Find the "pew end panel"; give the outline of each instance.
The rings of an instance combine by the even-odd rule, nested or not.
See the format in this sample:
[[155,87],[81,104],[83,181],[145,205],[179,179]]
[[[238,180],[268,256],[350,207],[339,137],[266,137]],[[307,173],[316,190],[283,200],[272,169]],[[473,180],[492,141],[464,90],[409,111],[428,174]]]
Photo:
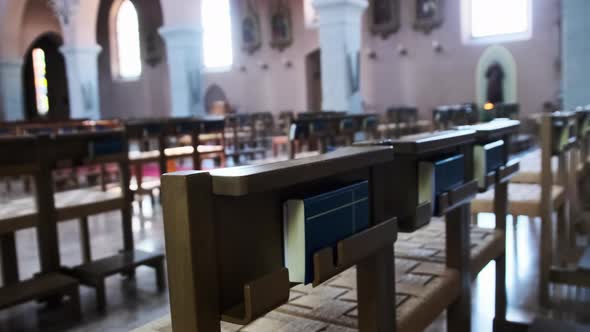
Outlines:
[[315,284],[321,283],[346,268],[356,264],[359,271],[359,325],[365,331],[392,330],[395,326],[392,246],[396,238],[397,226],[384,199],[391,189],[384,184],[390,181],[392,150],[386,147],[344,149],[316,157],[271,164],[224,169],[207,172],[183,172],[167,174],[163,177],[163,202],[170,291],[172,325],[175,331],[220,331],[220,319],[244,325],[288,301],[290,286],[283,256],[283,201],[312,192],[319,192],[367,179],[370,187],[370,212],[371,228],[338,243],[336,265],[332,249],[317,252],[314,259],[315,271]]

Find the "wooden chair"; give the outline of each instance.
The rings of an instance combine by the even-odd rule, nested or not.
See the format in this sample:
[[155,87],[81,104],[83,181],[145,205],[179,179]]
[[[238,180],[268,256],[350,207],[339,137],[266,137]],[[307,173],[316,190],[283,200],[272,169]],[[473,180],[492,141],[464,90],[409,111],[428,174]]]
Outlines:
[[226,134],[228,146],[228,151],[227,156],[232,158],[235,165],[240,165],[243,157],[248,160],[256,159],[259,155],[263,159],[266,155],[267,149],[261,144],[264,137],[261,140],[258,136],[257,125],[259,130],[263,126],[257,119],[258,117],[257,113],[248,114],[247,112],[242,114],[233,114],[226,117],[226,128],[229,130]]
[[[83,284],[96,288],[97,306],[100,311],[105,309],[106,301],[104,284],[105,278],[118,273],[125,273],[132,276],[136,267],[143,265],[155,268],[159,290],[164,287],[163,255],[135,250],[132,230],[131,209],[132,194],[129,188],[129,166],[126,137],[123,131],[103,131],[91,133],[63,134],[52,137],[46,149],[49,157],[47,163],[44,168],[49,175],[51,171],[59,168],[60,162],[66,160],[76,165],[90,165],[110,163],[115,163],[119,166],[120,178],[120,186],[106,191],[101,188],[86,188],[54,193],[50,185],[46,185],[49,190],[44,194],[51,197],[47,214],[55,224],[74,219],[79,219],[81,245],[83,261],[81,265],[65,269]],[[111,211],[121,211],[123,243],[123,249],[118,255],[96,260],[92,260],[91,247],[91,236],[88,225],[88,217],[94,215],[110,212]],[[51,253],[50,261],[58,265],[60,260],[59,251],[54,249]],[[51,181],[50,174],[46,179]]]
[[[539,217],[541,221],[541,238],[539,252],[540,263],[539,268],[540,281],[539,298],[541,304],[546,306],[549,302],[548,288],[550,280],[550,272],[552,263],[553,249],[552,214],[557,211],[558,252],[563,252],[562,246],[566,243],[565,239],[568,222],[568,217],[566,213],[567,192],[565,188],[567,181],[567,160],[571,148],[576,141],[575,130],[576,123],[574,114],[562,113],[556,113],[549,115],[543,116],[541,130],[541,145],[542,155],[541,184],[512,183],[508,187],[508,213],[515,217],[520,216]],[[491,190],[478,196],[471,207],[474,214],[484,212],[494,212],[494,201],[495,191]],[[554,155],[558,157],[559,161],[558,180],[554,181],[554,176],[551,165],[551,160]]]
[[[35,197],[30,199],[20,199],[4,201],[0,207],[0,247],[3,285],[0,289],[0,310],[29,301],[68,296],[72,319],[80,319],[79,282],[59,272],[59,265],[52,261],[50,252],[57,250],[57,229],[51,218],[49,205],[51,200],[47,194],[51,184],[47,181],[48,171],[42,168],[47,153],[37,138],[29,137],[12,137],[0,138],[0,175],[6,176],[25,175],[33,176],[36,184]],[[18,230],[36,228],[42,272],[31,279],[21,281],[19,277],[15,234]]]

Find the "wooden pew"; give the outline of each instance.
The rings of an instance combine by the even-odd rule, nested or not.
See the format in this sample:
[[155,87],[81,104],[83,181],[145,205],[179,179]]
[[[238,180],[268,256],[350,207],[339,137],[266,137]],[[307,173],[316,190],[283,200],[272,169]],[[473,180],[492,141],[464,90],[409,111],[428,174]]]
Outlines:
[[282,201],[312,189],[332,184],[369,180],[371,184],[371,207],[373,228],[339,243],[338,264],[334,266],[332,250],[323,250],[316,253],[314,285],[318,285],[357,263],[359,278],[359,324],[362,331],[392,330],[395,322],[393,272],[393,254],[391,248],[396,236],[395,222],[386,213],[383,201],[385,170],[393,155],[389,148],[368,148],[347,150],[313,158],[256,166],[251,166],[207,172],[187,172],[165,175],[163,179],[164,212],[171,298],[172,326],[175,331],[220,331],[220,318],[230,323],[245,325],[288,301],[290,287],[287,272],[283,265],[282,234]]
[[423,120],[419,120],[418,115],[418,109],[414,107],[401,106],[403,107],[391,107],[387,109],[385,115],[386,123],[381,124],[379,127],[382,137],[397,137],[429,131],[431,127],[430,121]]
[[[104,310],[106,303],[104,281],[106,277],[119,273],[126,273],[132,276],[136,267],[143,265],[149,266],[155,269],[159,288],[164,288],[163,273],[163,255],[135,250],[132,230],[131,209],[132,196],[129,187],[129,165],[127,145],[127,138],[122,130],[87,133],[64,134],[53,136],[48,140],[46,148],[48,155],[46,163],[42,168],[47,174],[47,192],[41,193],[51,198],[47,213],[53,224],[74,219],[79,219],[83,263],[78,266],[65,269],[83,284],[96,288],[98,310]],[[104,191],[100,188],[86,188],[54,193],[51,187],[51,172],[57,169],[64,160],[76,165],[93,165],[111,163],[116,163],[119,169],[120,186]],[[92,259],[90,242],[92,238],[89,232],[88,221],[89,216],[105,213],[112,211],[120,211],[124,249],[117,255],[97,260]],[[60,266],[59,248],[48,248],[50,267]]]
[[267,150],[266,142],[271,138],[266,136],[265,123],[268,123],[268,117],[273,115],[269,113],[244,113],[230,115],[226,117],[226,127],[228,130],[226,134],[228,146],[227,147],[228,152],[227,155],[233,159],[235,165],[240,165],[242,156],[249,160],[255,159],[259,156],[264,160]]
[[[225,162],[225,121],[223,117],[207,117],[203,118],[182,118],[129,120],[125,125],[129,141],[138,143],[141,151],[133,151],[129,153],[129,158],[136,177],[136,183],[132,185],[132,190],[138,194],[147,194],[154,199],[153,191],[160,188],[159,178],[151,178],[144,182],[142,166],[149,163],[157,163],[160,175],[173,170],[169,168],[168,163],[179,159],[190,158],[193,162],[193,168],[200,169],[203,158],[216,158],[223,166]],[[157,148],[152,150],[151,146],[155,141]],[[171,140],[176,145],[170,146]]]
[[478,122],[479,118],[479,113],[476,104],[466,103],[467,104],[439,106],[433,110],[433,126],[435,130],[443,130],[450,129],[457,126],[474,124]]
[[[1,256],[3,285],[0,289],[0,310],[30,301],[57,297],[59,299],[64,296],[68,297],[73,319],[80,319],[79,285],[77,281],[59,272],[59,267],[50,260],[47,250],[55,250],[57,246],[57,232],[56,227],[50,217],[50,208],[51,198],[45,195],[50,188],[50,184],[47,180],[48,173],[42,167],[47,153],[36,137],[10,137],[0,138],[0,176],[19,176],[26,175],[33,176],[37,185],[35,197],[30,199],[19,199],[3,201],[0,207],[0,252]],[[36,228],[42,272],[31,279],[21,281],[19,277],[16,247],[15,232],[22,229]]]
[[[387,140],[377,144],[392,146],[395,152],[395,159],[393,172],[396,176],[396,187],[401,189],[394,191],[388,201],[399,221],[401,231],[409,234],[400,234],[399,240],[396,244],[396,259],[446,264],[447,268],[458,271],[459,290],[456,298],[451,298],[447,312],[448,331],[470,331],[470,285],[474,263],[470,259],[471,244],[468,213],[471,201],[477,192],[477,183],[473,180],[472,153],[471,149],[475,138],[475,132],[471,130],[459,130],[406,136],[399,139]],[[437,193],[434,197],[426,199],[421,195],[420,162],[437,160],[462,154],[464,171],[462,184],[457,187]],[[445,216],[445,223],[438,223],[428,226],[433,215],[440,217]],[[417,239],[424,239],[432,245],[436,245],[437,251],[427,247]],[[427,257],[424,253],[430,253],[432,257]]]

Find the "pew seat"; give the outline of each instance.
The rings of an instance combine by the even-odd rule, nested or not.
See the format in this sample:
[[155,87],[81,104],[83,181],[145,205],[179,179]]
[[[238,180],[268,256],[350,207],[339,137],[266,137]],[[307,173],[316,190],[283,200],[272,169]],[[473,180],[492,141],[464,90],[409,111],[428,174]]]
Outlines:
[[[511,183],[508,187],[508,214],[515,216],[540,216],[542,211],[541,200],[541,194],[542,190],[541,186],[536,184],[516,183]],[[494,213],[494,190],[490,190],[484,193],[478,194],[472,202],[471,210],[472,214],[483,213]],[[564,187],[553,185],[552,188],[552,196],[551,196],[553,207],[557,208],[563,205],[566,197],[566,193]]]
[[137,250],[133,251],[128,251],[112,256],[90,262],[71,269],[69,273],[78,279],[82,284],[96,288],[96,296],[97,306],[100,311],[104,311],[106,304],[105,279],[110,276],[120,273],[131,271],[140,266],[147,266],[155,269],[157,286],[159,290],[165,289],[164,262],[164,255],[156,253],[152,253]]
[[[347,332],[358,331],[357,318],[357,285],[355,268],[350,268],[314,289],[311,285],[297,285],[291,289],[289,302],[251,323],[244,326],[221,322],[221,331],[226,332],[272,332],[276,331],[295,332],[334,332],[338,331]],[[395,259],[397,331],[420,331],[426,328],[458,297],[460,285],[458,272],[441,264],[401,259]],[[167,316],[136,330],[136,332],[172,332],[170,317]]]
[[[395,257],[422,261],[440,263],[446,262],[446,252],[445,225],[443,221],[437,220],[433,220],[430,224],[412,233],[398,233],[398,240],[395,244]],[[498,230],[475,227],[471,227],[470,231],[471,249],[470,260],[472,277],[475,278],[480,271],[491,261],[500,256],[504,253],[505,239],[504,233]]]
[[[523,155],[520,161],[520,167],[519,172],[512,177],[511,180],[512,183],[528,183],[537,184],[541,182],[541,169],[542,171],[541,162],[541,151],[542,150],[538,149]],[[552,168],[554,177],[557,177],[558,160],[552,157]]]
[[52,273],[44,275],[38,276],[28,280],[6,286],[0,288],[0,309],[5,309],[17,305],[32,301],[55,296],[64,295],[69,298],[69,305],[71,310],[72,318],[78,320],[80,317],[79,285],[77,280],[59,273]]
[[[133,151],[129,152],[129,160],[131,164],[140,164],[152,162],[158,162],[161,153],[157,150],[152,150],[150,151]],[[193,146],[183,146],[181,147],[166,148],[164,152],[167,158],[172,159],[188,158],[192,157],[194,150]],[[218,154],[224,152],[224,146],[218,145],[199,145],[198,150],[200,155]]]
[[[285,155],[281,156],[262,159],[249,161],[247,164],[250,165],[259,165],[278,162],[285,161],[289,160],[289,156]],[[303,152],[297,153],[296,154],[294,159],[298,159],[312,157],[320,155],[320,151],[307,151]]]

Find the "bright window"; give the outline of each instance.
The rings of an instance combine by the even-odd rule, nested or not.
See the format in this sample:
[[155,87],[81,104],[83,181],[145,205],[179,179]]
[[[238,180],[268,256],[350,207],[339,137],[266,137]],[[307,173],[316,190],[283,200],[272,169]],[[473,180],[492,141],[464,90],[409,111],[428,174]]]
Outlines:
[[119,7],[116,17],[116,40],[118,63],[118,74],[121,79],[136,79],[141,76],[142,68],[140,45],[139,30],[138,15],[135,7],[130,0],[123,0]]
[[229,0],[202,0],[202,7],[203,46],[204,68],[218,70],[231,68],[233,62],[232,30],[231,17],[231,10]]
[[35,91],[37,110],[40,115],[44,116],[48,114],[49,110],[48,87],[48,82],[46,76],[46,65],[45,52],[39,48],[35,48],[32,52],[34,79]]
[[531,16],[531,0],[463,0],[469,2],[464,12],[468,16],[467,23],[468,30],[466,36],[470,40],[475,41],[479,40],[484,41],[497,42],[511,40],[518,40],[530,38],[532,21]]

